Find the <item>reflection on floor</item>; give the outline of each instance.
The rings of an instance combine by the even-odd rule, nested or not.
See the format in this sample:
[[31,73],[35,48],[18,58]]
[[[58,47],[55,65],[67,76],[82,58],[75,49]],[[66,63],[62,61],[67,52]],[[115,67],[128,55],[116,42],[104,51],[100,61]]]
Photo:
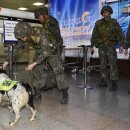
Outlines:
[[[87,90],[85,94],[84,89],[79,89],[77,86],[81,85],[83,81],[83,77],[75,74],[72,75],[71,72],[67,72],[66,75],[66,80],[69,86],[70,86],[69,91],[69,101],[68,105],[61,105],[59,102],[61,95],[56,89],[50,90],[52,91],[44,92],[42,94],[42,100],[40,101],[35,101],[35,105],[37,109],[37,116],[35,121],[31,123],[28,120],[29,115],[30,117],[30,113],[27,109],[22,109],[21,114],[21,118],[16,126],[11,128],[8,124],[9,121],[14,117],[13,113],[9,113],[8,108],[4,108],[0,107],[0,130],[130,130],[130,95],[127,94],[127,92],[130,88],[130,79],[123,79],[122,77],[118,83],[119,87],[118,93],[111,92],[110,93],[108,88],[96,88],[89,90]],[[30,82],[30,72],[24,71],[25,66],[21,66],[16,69],[18,69],[17,80],[23,80],[29,82]],[[91,73],[88,78],[88,84],[93,86],[97,85],[96,84],[99,80],[99,74],[97,73]]]

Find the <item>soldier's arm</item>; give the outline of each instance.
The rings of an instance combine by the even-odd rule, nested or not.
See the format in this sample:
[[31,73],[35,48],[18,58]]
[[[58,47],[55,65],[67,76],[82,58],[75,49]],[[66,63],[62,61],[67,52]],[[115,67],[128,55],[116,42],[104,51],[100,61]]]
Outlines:
[[97,39],[97,35],[98,31],[97,30],[97,25],[95,24],[92,34],[91,41],[91,47],[93,48],[95,45],[95,43]]
[[116,27],[118,32],[117,36],[118,34],[118,38],[120,42],[120,46],[124,47],[125,43],[125,36],[121,28],[121,27],[118,22],[117,22],[116,26],[117,25]]
[[48,31],[47,33],[51,34],[50,35],[49,39],[50,38],[52,37],[52,39],[55,39],[58,43],[60,41],[62,44],[62,39],[61,35],[58,21],[55,19],[49,19],[46,24],[46,27]]
[[41,31],[41,40],[42,48],[43,52],[42,50],[43,53],[38,56],[35,62],[38,64],[42,63],[46,58],[50,56],[56,52],[57,48],[55,45],[56,44],[53,44],[49,43],[47,39],[44,31]]
[[130,23],[129,25],[126,36],[126,45],[125,47],[127,50],[130,45]]
[[52,20],[49,20],[47,24],[46,25],[48,29],[49,33],[50,31],[52,35],[55,35],[55,32],[57,35],[57,31],[59,34],[58,30],[59,32],[59,28],[58,21],[54,20],[56,21]]

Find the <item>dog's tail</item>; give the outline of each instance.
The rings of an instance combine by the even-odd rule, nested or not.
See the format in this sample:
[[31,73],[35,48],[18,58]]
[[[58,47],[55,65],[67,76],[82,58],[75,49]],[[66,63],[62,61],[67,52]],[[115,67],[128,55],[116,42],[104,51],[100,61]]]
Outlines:
[[31,86],[27,83],[23,82],[21,83],[24,88],[25,88],[29,95],[28,105],[34,109],[35,111],[35,108],[33,104],[33,92]]
[[33,92],[31,87],[28,83],[22,82],[21,84],[26,90],[30,96],[33,95]]
[[6,74],[8,73],[4,70],[2,69],[1,69],[0,70],[0,74],[3,74],[1,73]]

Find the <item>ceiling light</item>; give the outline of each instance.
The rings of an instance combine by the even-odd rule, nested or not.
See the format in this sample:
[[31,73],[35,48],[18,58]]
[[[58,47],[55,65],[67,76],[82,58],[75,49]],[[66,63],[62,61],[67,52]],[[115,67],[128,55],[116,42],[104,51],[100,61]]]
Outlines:
[[43,5],[46,7],[47,7],[50,5],[48,4]]
[[24,7],[23,7],[19,7],[18,10],[22,10],[23,11],[28,9]]
[[40,6],[44,4],[40,2],[36,2],[34,3],[33,4],[33,5],[38,6]]

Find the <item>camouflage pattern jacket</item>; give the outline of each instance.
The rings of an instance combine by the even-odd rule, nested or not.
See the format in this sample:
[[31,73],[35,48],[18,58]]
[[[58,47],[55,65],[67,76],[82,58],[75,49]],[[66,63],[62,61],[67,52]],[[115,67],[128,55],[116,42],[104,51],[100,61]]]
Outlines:
[[126,50],[129,46],[130,48],[130,23],[129,25],[126,36],[126,48],[125,46]]
[[[51,56],[57,55],[58,51],[57,53],[58,48],[56,44],[56,42],[54,39],[53,43],[50,43],[47,38],[46,33],[44,29],[39,27],[34,27],[33,30],[31,37],[27,39],[28,40],[24,43],[20,40],[17,46],[15,46],[14,51],[14,57],[17,57],[17,53],[19,50],[20,49],[23,47],[30,46],[34,48],[35,50],[35,60],[38,64],[42,63],[45,59]],[[7,61],[9,60],[8,58]]]
[[53,41],[56,41],[57,46],[62,47],[63,45],[63,40],[60,33],[59,23],[58,22],[54,17],[47,15],[45,18],[45,20],[43,24],[43,27],[46,33],[47,38],[50,43],[53,43]]
[[57,53],[58,48],[56,44],[56,43],[55,39],[51,44],[49,40],[48,42],[48,38],[47,38],[45,30],[43,28],[39,28],[35,27],[37,28],[33,28],[33,33],[31,37],[28,41],[29,45],[33,47],[36,51],[36,56],[37,54],[35,61],[39,64],[43,62],[46,58],[51,57],[58,54]]
[[98,47],[102,44],[112,44],[116,45],[120,40],[120,45],[123,46],[125,42],[125,37],[121,29],[121,28],[116,19],[110,18],[112,17],[108,17],[97,21],[93,30],[91,41],[91,46],[93,47],[95,47],[93,46]]

